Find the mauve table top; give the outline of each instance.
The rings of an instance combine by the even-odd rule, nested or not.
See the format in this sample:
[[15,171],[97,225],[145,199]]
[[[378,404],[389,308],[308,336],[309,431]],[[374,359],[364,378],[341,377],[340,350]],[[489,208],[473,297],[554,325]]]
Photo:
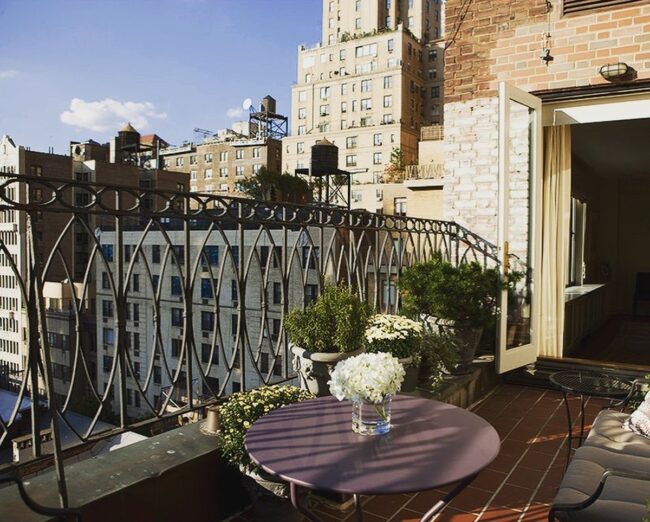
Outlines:
[[454,406],[427,399],[398,395],[392,400],[392,429],[387,435],[365,436],[354,433],[351,427],[351,401],[338,402],[334,397],[322,397],[275,410],[255,422],[247,433],[245,441],[246,448],[253,461],[267,471],[293,483],[315,489],[362,494],[389,494],[421,491],[456,482],[477,473],[488,465],[498,454],[500,447],[499,436],[492,426],[475,414]]

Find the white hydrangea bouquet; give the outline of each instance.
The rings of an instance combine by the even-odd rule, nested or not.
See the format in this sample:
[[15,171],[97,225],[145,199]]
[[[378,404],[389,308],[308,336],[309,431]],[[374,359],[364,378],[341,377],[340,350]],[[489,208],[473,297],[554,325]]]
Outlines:
[[390,429],[390,406],[392,397],[400,390],[405,374],[404,368],[399,362],[397,358],[388,353],[364,353],[339,362],[331,373],[330,392],[340,401],[347,399],[353,402],[352,427],[355,432],[367,435],[371,435],[387,433]]
[[418,362],[424,329],[421,323],[399,315],[383,314],[376,314],[371,319],[365,333],[367,351],[373,353],[386,352],[400,359],[412,357]]

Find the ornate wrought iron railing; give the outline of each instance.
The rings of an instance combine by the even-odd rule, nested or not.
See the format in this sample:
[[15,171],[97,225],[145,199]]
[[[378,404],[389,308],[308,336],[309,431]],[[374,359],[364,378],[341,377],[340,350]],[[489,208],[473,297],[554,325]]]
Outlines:
[[[0,445],[13,441],[14,458],[33,460],[54,458],[62,507],[68,507],[62,449],[111,437],[120,432],[199,409],[236,390],[293,379],[282,319],[290,309],[307,305],[327,282],[347,282],[379,310],[394,311],[399,308],[398,282],[402,270],[439,252],[454,263],[476,260],[485,265],[496,264],[496,247],[456,223],[308,206],[291,205],[209,195],[162,191],[4,174],[0,181],[0,304],[1,387],[14,390],[15,403],[9,415],[0,419]],[[16,464],[0,462],[0,474]],[[21,426],[29,435],[19,438]]]

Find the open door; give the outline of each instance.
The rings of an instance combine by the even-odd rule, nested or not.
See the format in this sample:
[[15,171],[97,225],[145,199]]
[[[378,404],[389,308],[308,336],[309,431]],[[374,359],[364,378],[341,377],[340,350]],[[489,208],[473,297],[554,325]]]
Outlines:
[[541,250],[540,207],[542,168],[542,104],[539,98],[501,82],[499,92],[499,223],[498,238],[501,274],[505,277],[511,276],[518,280],[512,289],[502,289],[499,301],[500,312],[497,333],[496,367],[499,374],[536,361],[537,355],[537,330],[539,322],[539,272]]

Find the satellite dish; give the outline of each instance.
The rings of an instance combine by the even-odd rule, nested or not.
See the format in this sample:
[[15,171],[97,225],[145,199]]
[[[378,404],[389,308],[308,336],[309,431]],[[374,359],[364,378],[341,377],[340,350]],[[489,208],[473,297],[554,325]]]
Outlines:
[[253,103],[251,97],[247,98],[243,101],[242,106],[244,110],[248,110],[252,107]]

